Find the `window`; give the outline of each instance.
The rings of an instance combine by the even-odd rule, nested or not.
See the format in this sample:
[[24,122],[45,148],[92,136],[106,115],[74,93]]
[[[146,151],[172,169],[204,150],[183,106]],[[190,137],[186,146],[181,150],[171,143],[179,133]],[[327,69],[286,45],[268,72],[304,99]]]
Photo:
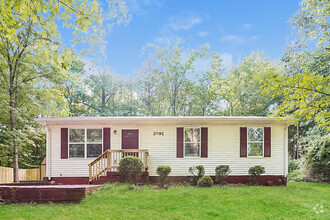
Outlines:
[[69,134],[69,157],[82,158],[84,158],[85,138],[85,130],[83,129],[70,129]]
[[263,128],[248,128],[248,156],[253,157],[262,157],[263,155],[263,149],[264,141]]
[[95,157],[99,156],[102,152],[102,129],[69,129],[69,158],[76,158]]
[[102,129],[87,129],[87,157],[98,157],[102,152]]
[[200,155],[201,136],[200,128],[185,128],[184,137],[184,150],[185,154],[183,154],[187,157],[199,157]]

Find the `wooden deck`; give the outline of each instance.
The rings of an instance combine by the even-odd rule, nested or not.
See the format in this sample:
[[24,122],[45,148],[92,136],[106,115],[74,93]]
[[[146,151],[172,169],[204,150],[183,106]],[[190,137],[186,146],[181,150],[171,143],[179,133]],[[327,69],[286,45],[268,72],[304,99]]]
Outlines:
[[37,185],[39,186],[33,185],[29,186],[23,185],[19,185],[15,186],[11,185],[0,185],[0,201],[7,203],[28,203],[32,202],[41,203],[77,203],[87,196],[91,190],[96,189],[100,186],[98,185]]
[[120,150],[107,150],[93,161],[89,164],[89,182],[93,182],[91,181],[98,179],[102,176],[106,176],[108,172],[114,172],[114,173],[118,172],[119,162],[122,158],[128,156],[132,156],[140,158],[144,165],[144,169],[147,170],[148,168],[148,150],[138,149],[122,149]]

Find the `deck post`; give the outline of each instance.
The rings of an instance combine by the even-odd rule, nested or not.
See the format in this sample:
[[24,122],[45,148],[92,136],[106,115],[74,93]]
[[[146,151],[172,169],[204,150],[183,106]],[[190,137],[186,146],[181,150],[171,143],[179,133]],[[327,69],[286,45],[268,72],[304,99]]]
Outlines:
[[111,156],[112,156],[110,151],[108,151],[107,154],[107,169],[109,170],[110,169],[111,161]]
[[91,184],[92,180],[92,168],[90,163],[89,165],[89,181]]

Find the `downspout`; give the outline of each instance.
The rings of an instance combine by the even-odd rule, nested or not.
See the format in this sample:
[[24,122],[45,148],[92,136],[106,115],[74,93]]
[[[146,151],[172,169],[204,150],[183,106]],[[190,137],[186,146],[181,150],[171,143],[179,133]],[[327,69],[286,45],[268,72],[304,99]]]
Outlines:
[[284,153],[283,151],[284,155],[284,176],[287,177],[288,171],[288,126],[290,125],[286,125],[284,128]]

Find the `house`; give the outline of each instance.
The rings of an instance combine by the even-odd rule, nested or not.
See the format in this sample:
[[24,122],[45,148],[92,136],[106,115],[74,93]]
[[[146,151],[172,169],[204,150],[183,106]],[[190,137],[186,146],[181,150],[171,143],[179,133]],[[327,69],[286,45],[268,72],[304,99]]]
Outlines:
[[188,170],[190,166],[203,165],[205,169],[205,175],[214,176],[216,165],[229,165],[231,170],[228,182],[233,183],[245,183],[249,181],[248,171],[251,166],[260,165],[265,167],[266,172],[261,178],[262,184],[285,185],[288,171],[288,120],[282,120],[278,121],[273,118],[259,117],[66,117],[62,118],[39,118],[34,120],[47,129],[46,174],[49,180],[64,184],[86,184],[90,182],[95,183],[101,180],[115,181],[118,176],[118,165],[121,158],[128,155],[140,157],[145,166],[145,176],[150,181],[156,181],[156,169],[158,165],[169,165],[173,169],[169,177],[173,180],[185,180],[190,174]]

